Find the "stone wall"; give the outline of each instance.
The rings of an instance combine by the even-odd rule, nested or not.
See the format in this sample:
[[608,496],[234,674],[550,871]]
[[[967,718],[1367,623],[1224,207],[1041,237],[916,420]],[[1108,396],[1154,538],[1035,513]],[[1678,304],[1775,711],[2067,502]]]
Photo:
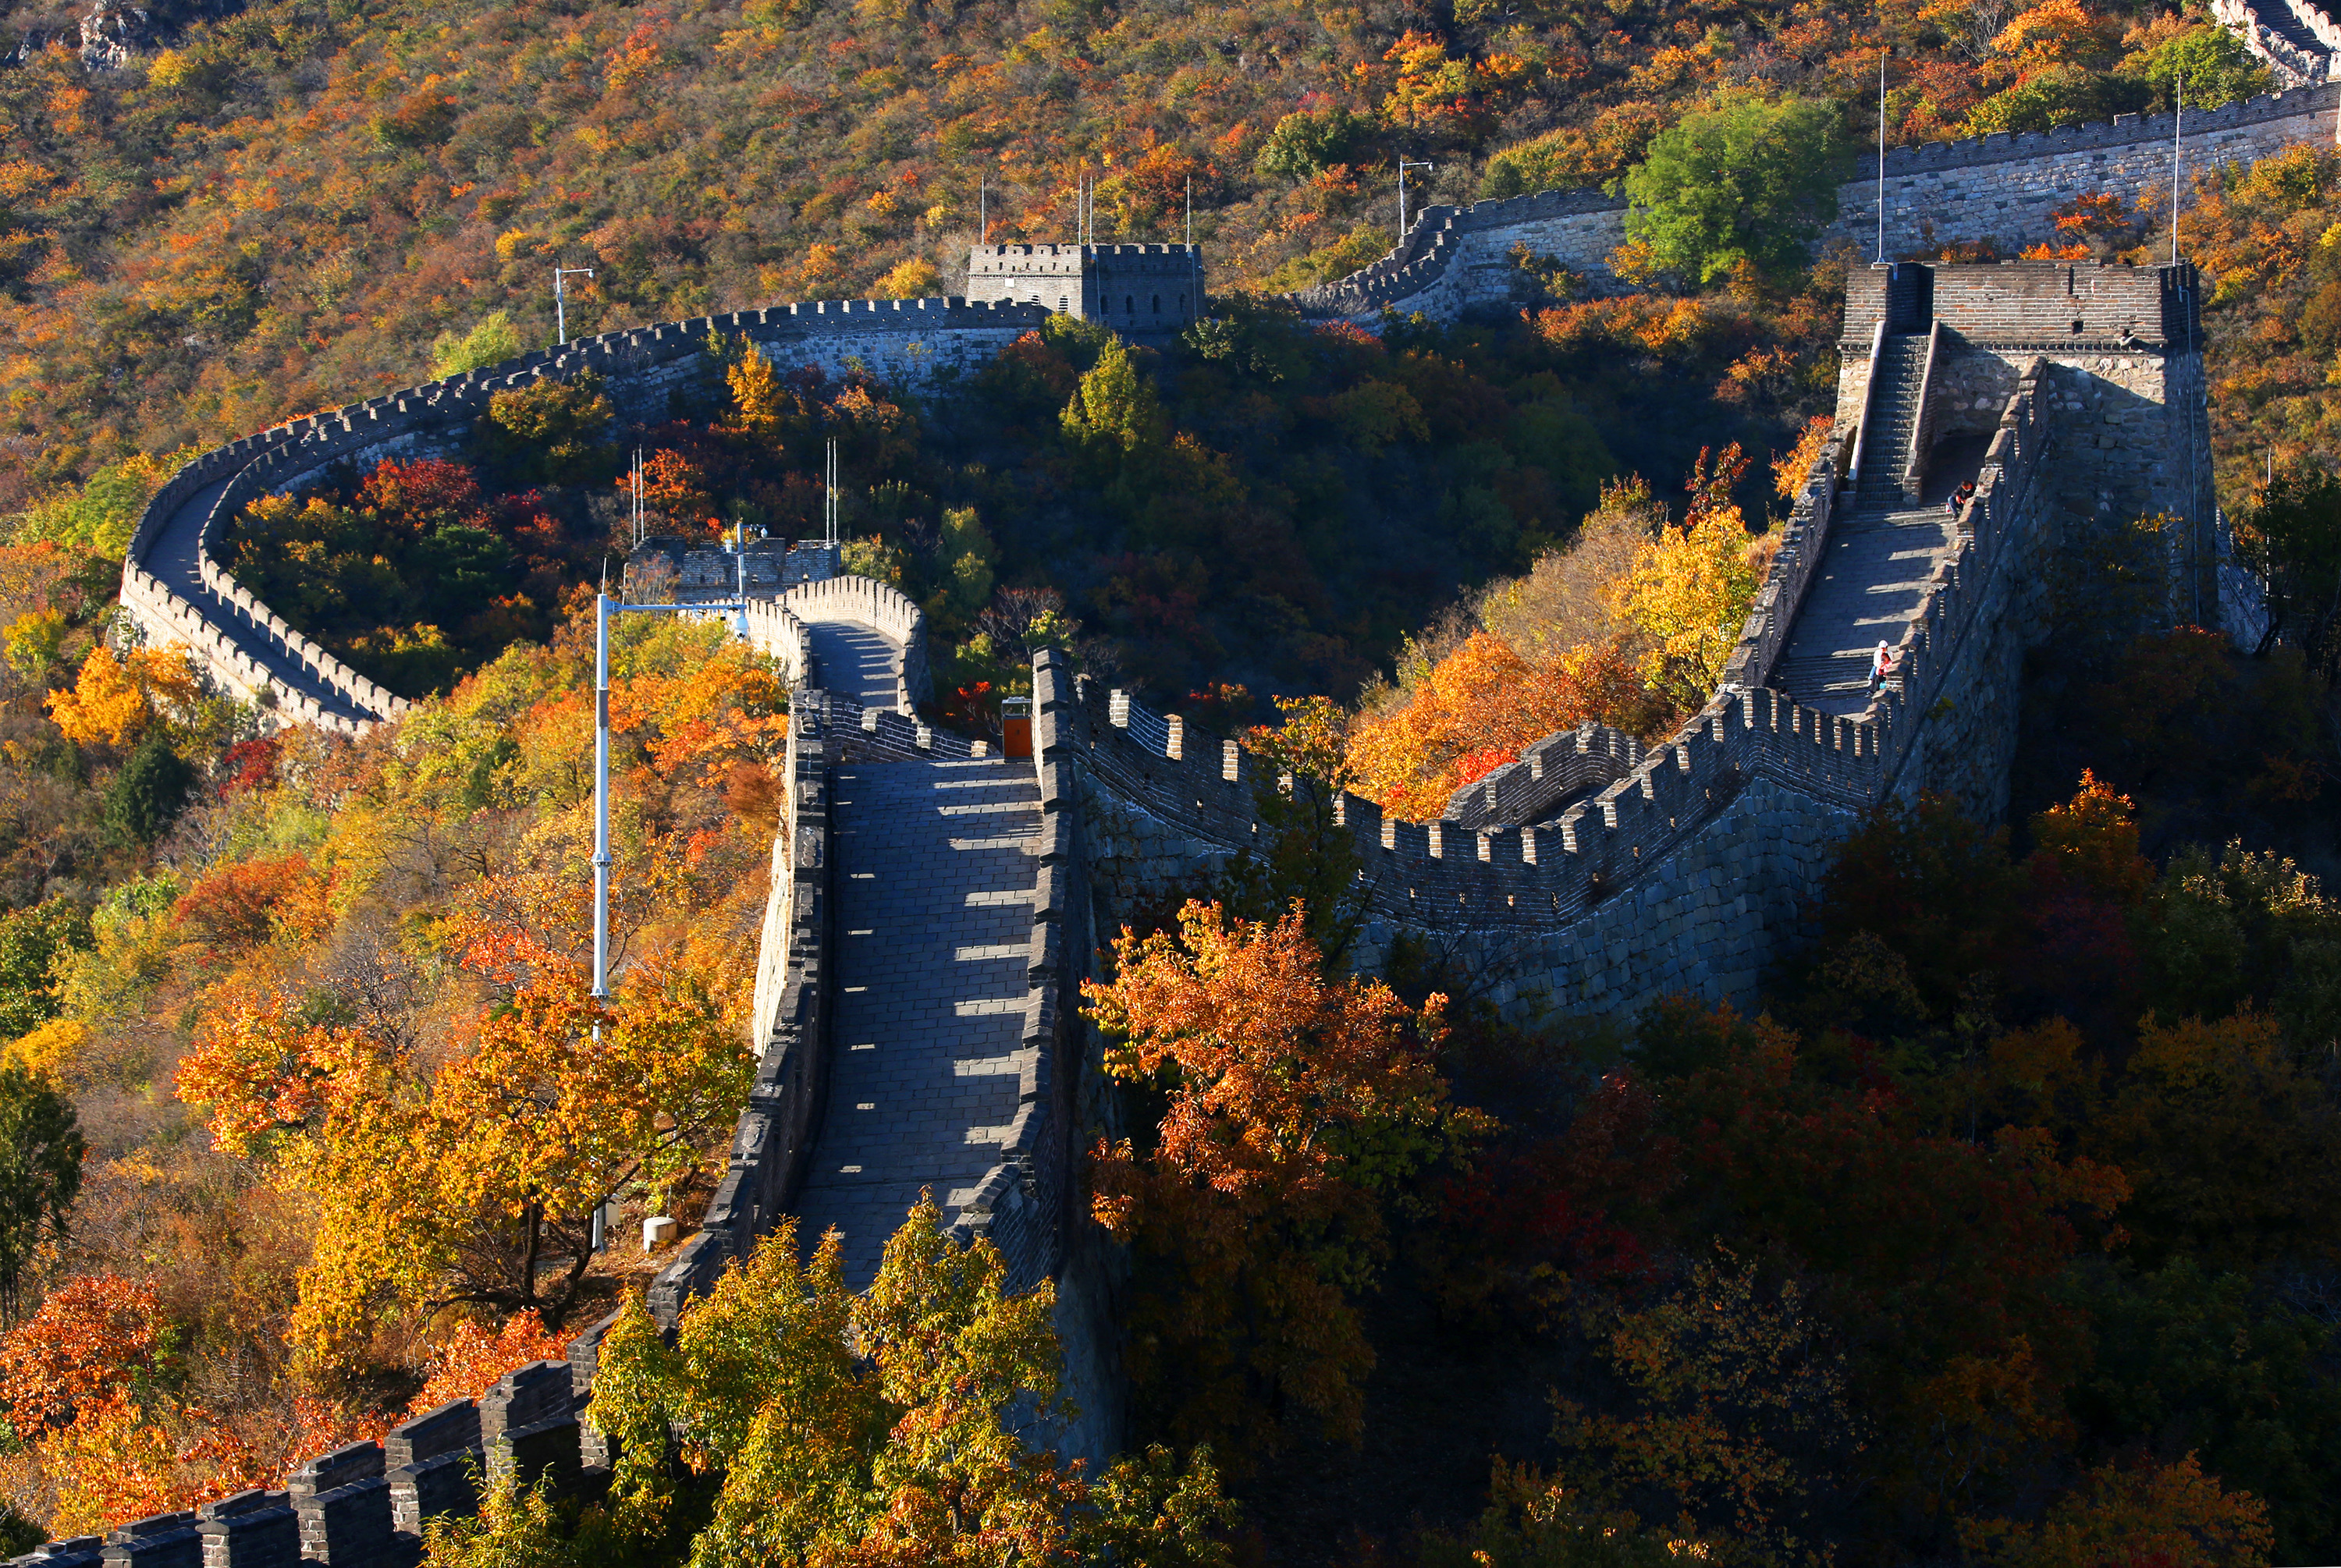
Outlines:
[[915,602],[892,586],[862,577],[847,575],[791,588],[782,595],[783,602],[802,618],[846,620],[875,630],[901,648],[896,707],[906,715],[931,696],[931,677],[927,651],[924,616]]
[[[1960,771],[1982,735],[1965,717],[1938,731],[1943,712],[1961,713],[1959,683],[1986,678],[1972,649],[2020,647],[2025,631],[2001,625],[2017,583],[2037,579],[2040,477],[2067,403],[2044,388],[2045,365],[2036,365],[2005,406],[1953,553],[1933,575],[1925,604],[1895,651],[1903,680],[1855,718],[1818,714],[1761,685],[1828,542],[1838,460],[1826,452],[1800,491],[1786,542],[1745,625],[1725,689],[1665,744],[1645,749],[1591,727],[1552,736],[1454,799],[1441,820],[1419,825],[1385,819],[1374,804],[1346,794],[1330,803],[1363,863],[1370,924],[1360,961],[1370,968],[1400,933],[1424,935],[1467,964],[1507,1010],[1524,1016],[1545,1007],[1622,1018],[1674,989],[1749,1002],[1763,969],[1786,948],[1838,841],[1868,806],[1928,787],[1951,787],[1979,809],[1990,805],[1982,783]],[[1091,895],[1109,909],[1152,898],[1244,851],[1258,837],[1250,759],[1238,749],[1080,679],[1069,701],[1035,719],[1040,745],[1066,751],[1081,775],[1081,830]]]
[[[1939,268],[1935,317],[1946,352],[1924,415],[1937,441],[1987,432],[2035,360],[2056,370],[2044,391],[2060,412],[2066,431],[2046,504],[2077,525],[2114,528],[2160,514],[2171,519],[2162,541],[2167,620],[2215,624],[2218,616],[2216,506],[2207,454],[2207,406],[2197,310],[2200,284],[2191,263],[2153,268],[2017,261],[1995,267]],[[1852,281],[1840,372],[1840,409],[1856,406],[1861,380],[1851,348],[1857,329],[1878,315],[1874,276]]]
[[[1886,167],[1884,251],[1888,259],[1935,253],[1947,243],[1991,243],[2006,253],[2056,238],[2052,212],[2078,196],[2113,192],[2132,210],[2169,214],[2174,116],[2128,114],[2108,123],[1889,149]],[[1304,313],[1371,322],[1387,309],[1450,321],[1473,306],[1500,305],[1512,297],[1510,253],[1519,245],[1584,274],[1598,290],[1613,285],[1607,259],[1624,237],[1625,200],[1595,191],[1569,191],[1426,209],[1396,250],[1358,273],[1296,294]],[[2341,110],[2341,84],[2320,83],[2185,116],[2183,171],[2191,177],[2224,162],[2251,161],[2296,144],[2335,145]],[[1820,246],[1847,245],[1864,259],[1876,253],[1879,187],[1874,174],[1839,187],[1838,220],[1821,235]]]
[[477,1401],[456,1401],[393,1427],[383,1442],[352,1444],[301,1464],[281,1490],[248,1490],[192,1510],[134,1521],[107,1534],[53,1542],[10,1562],[21,1568],[409,1568],[422,1558],[423,1522],[430,1516],[475,1514],[483,1479],[510,1474],[524,1486],[549,1474],[566,1491],[591,1484],[606,1473],[606,1454],[580,1421],[589,1397],[592,1363],[573,1359],[534,1363],[507,1374]]

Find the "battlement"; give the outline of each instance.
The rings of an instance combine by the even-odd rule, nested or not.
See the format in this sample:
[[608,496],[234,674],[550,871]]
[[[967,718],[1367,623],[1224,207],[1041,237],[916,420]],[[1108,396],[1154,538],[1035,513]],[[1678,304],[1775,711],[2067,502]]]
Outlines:
[[[2059,238],[2053,215],[2076,198],[2110,194],[2135,212],[2167,203],[2177,116],[2121,114],[2109,121],[2034,133],[2007,133],[1889,149],[1884,171],[1887,258],[1931,254],[1952,243],[1988,243],[2004,253]],[[1625,199],[1597,190],[1570,190],[1426,208],[1390,253],[1356,273],[1294,294],[1304,313],[1370,322],[1387,310],[1450,319],[1473,308],[1508,305],[1516,279],[1509,256],[1516,247],[1557,261],[1600,290],[1619,287],[1608,261],[1624,238]],[[2256,159],[2296,144],[2336,145],[2341,83],[2319,82],[2185,115],[2181,153],[2189,175],[2230,162]],[[1879,180],[1868,174],[1839,186],[1838,221],[1820,237],[1820,248],[1847,244],[1868,257],[1878,233]]]

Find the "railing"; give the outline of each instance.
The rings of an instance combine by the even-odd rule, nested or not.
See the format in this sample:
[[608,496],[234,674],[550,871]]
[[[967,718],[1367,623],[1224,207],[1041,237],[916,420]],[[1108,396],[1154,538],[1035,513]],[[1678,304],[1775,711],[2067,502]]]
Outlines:
[[1874,330],[1869,352],[1862,415],[1856,432],[1852,454],[1848,472],[1841,477],[1847,488],[1858,490],[1867,439],[1872,429],[1878,389],[1878,374],[1887,332],[1886,315],[1883,312]]

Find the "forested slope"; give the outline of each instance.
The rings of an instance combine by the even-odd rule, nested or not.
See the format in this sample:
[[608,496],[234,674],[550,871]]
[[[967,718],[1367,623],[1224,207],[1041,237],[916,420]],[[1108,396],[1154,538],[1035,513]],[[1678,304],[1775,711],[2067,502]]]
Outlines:
[[1350,270],[1385,250],[1396,218],[1390,163],[1400,152],[1438,162],[1424,199],[1612,179],[1683,106],[1732,86],[1840,98],[1864,133],[1878,44],[1896,45],[1890,133],[1899,139],[2093,117],[2152,102],[2186,63],[2199,103],[2250,85],[2215,31],[2147,6],[1832,6],[1808,3],[1401,5],[1010,4],[521,4],[275,0],[204,22],[181,10],[115,14],[90,47],[47,6],[18,6],[0,26],[21,57],[1,74],[0,376],[12,427],[0,510],[126,453],[210,442],[422,378],[435,338],[505,310],[527,343],[552,338],[551,268],[593,265],[569,315],[573,332],[792,298],[934,292],[945,285],[987,200],[993,238],[1069,239],[1079,180],[1095,178],[1099,239],[1177,239],[1189,196],[1219,284],[1296,284]]

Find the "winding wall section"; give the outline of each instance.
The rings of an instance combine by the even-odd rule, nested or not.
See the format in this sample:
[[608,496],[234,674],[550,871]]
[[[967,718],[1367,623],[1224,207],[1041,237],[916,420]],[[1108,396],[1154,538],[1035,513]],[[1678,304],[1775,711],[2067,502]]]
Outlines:
[[[1889,259],[1936,253],[1948,243],[1991,243],[2009,255],[2028,244],[2057,240],[2053,212],[2077,197],[2112,192],[2133,212],[2167,215],[2177,123],[2171,114],[2126,114],[2104,123],[1889,149],[1886,166],[1884,251]],[[1450,321],[1474,306],[1504,304],[1514,297],[1514,249],[1555,260],[1604,289],[1616,287],[1608,259],[1624,238],[1625,199],[1598,191],[1557,191],[1424,210],[1396,250],[1364,270],[1293,296],[1307,314],[1370,323],[1388,310]],[[2184,116],[2184,163],[2194,172],[2233,161],[2252,161],[2296,144],[2335,145],[2341,110],[2341,83],[2316,83]],[[1868,257],[1878,243],[1878,187],[1874,175],[1843,184],[1838,194],[1838,217],[1820,239]]]

